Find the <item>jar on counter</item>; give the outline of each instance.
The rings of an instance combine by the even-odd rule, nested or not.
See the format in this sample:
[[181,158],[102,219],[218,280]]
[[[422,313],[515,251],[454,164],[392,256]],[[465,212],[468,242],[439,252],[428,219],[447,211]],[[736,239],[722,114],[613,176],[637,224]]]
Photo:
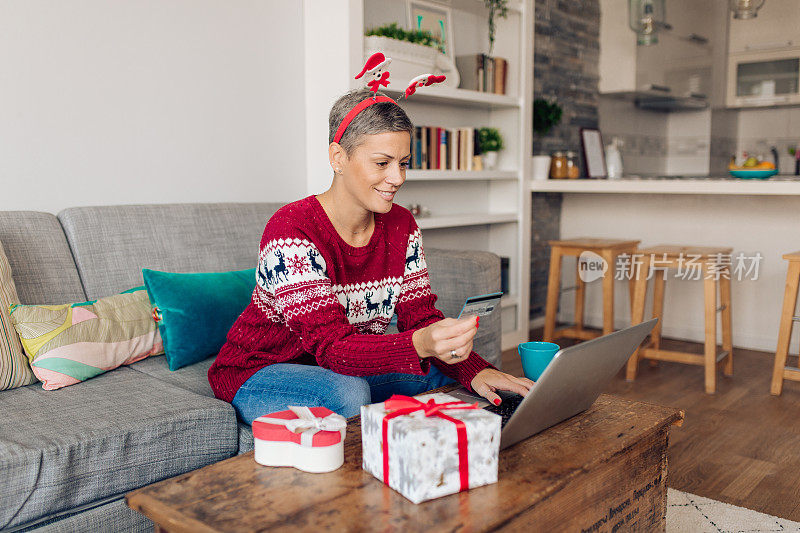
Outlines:
[[555,179],[563,179],[568,177],[567,168],[567,152],[561,151],[556,151],[551,154],[550,178]]
[[578,154],[573,151],[566,151],[566,177],[570,179],[576,179],[580,177],[580,168],[578,158]]

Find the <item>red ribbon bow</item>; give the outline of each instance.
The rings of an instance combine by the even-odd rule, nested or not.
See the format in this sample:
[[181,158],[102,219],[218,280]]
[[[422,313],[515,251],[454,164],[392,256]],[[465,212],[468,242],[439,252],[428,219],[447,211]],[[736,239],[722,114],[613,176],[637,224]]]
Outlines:
[[384,408],[391,413],[384,416],[382,424],[383,454],[383,473],[384,483],[389,484],[388,421],[393,418],[409,414],[418,411],[422,411],[426,417],[435,416],[453,422],[456,426],[458,443],[460,491],[468,490],[469,486],[468,445],[466,427],[463,421],[444,414],[442,410],[459,409],[480,409],[476,404],[469,404],[460,401],[437,403],[432,399],[424,403],[412,397],[401,395],[394,395],[384,402]]

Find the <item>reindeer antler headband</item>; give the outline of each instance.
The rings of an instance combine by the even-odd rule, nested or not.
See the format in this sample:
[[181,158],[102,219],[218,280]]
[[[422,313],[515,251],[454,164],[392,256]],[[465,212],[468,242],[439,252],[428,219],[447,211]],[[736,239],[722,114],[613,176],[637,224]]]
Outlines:
[[[389,83],[389,73],[387,68],[393,59],[386,58],[383,53],[378,52],[369,57],[360,73],[354,77],[358,79],[367,74],[371,74],[373,79],[366,84],[374,94],[364,99],[347,114],[339,126],[332,142],[339,142],[348,126],[359,113],[370,106],[380,102],[389,102],[397,105],[397,101],[385,96],[376,95],[381,86],[388,87]],[[402,96],[406,99],[415,93],[417,87],[428,86],[445,81],[446,75],[434,75],[429,73],[417,76],[410,81]]]

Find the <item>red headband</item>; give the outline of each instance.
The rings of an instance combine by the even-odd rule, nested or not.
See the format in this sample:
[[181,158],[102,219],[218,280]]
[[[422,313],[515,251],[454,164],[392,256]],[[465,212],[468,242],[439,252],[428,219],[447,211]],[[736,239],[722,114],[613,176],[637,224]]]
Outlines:
[[373,104],[381,102],[389,102],[396,104],[394,100],[388,97],[379,95],[367,97],[363,100],[350,111],[345,117],[339,126],[334,137],[333,142],[339,143],[346,129],[355,117],[362,111]]
[[[391,58],[386,58],[382,52],[376,52],[370,56],[361,72],[354,79],[358,79],[367,73],[372,75],[373,79],[367,83],[373,93],[377,93],[381,86],[388,87],[389,83],[389,73],[386,69],[391,62]],[[347,114],[339,126],[334,137],[333,142],[339,143],[345,131],[354,118],[362,111],[373,104],[381,102],[390,102],[397,105],[396,101],[388,97],[375,94],[364,99]],[[443,82],[447,78],[443,75],[423,74],[412,79],[402,97],[407,98],[415,92],[416,88]]]

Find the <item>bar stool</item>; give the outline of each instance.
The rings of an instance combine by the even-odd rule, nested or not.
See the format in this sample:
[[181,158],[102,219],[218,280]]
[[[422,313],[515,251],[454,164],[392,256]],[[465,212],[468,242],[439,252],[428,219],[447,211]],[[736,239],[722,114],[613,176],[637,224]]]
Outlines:
[[[700,365],[705,367],[705,392],[712,395],[716,389],[716,367],[724,360],[723,373],[730,377],[733,373],[730,264],[731,248],[661,245],[638,251],[642,256],[641,268],[635,268],[635,286],[632,325],[643,322],[648,278],[653,267],[654,286],[653,317],[660,319],[651,333],[651,341],[633,353],[627,364],[626,379],[630,381],[635,380],[639,359],[646,359]],[[704,355],[685,352],[660,349],[664,298],[665,274],[668,269],[691,270],[696,275],[702,275],[704,292],[705,324]],[[722,351],[717,354],[717,323],[716,314],[721,311]],[[717,289],[719,293],[721,306],[717,307]],[[688,265],[685,257],[691,258]]]
[[782,255],[783,259],[789,260],[777,347],[771,384],[771,395],[781,395],[784,378],[800,382],[800,369],[792,367],[785,367],[789,348],[793,323],[800,319],[794,315],[800,282],[800,251]]
[[[550,342],[556,338],[563,337],[588,340],[601,335],[583,329],[583,321],[585,290],[585,283],[580,277],[579,264],[576,269],[575,325],[567,328],[555,329],[559,301],[562,258],[566,256],[579,257],[584,251],[590,251],[602,257],[608,265],[608,272],[603,277],[603,335],[610,333],[614,330],[614,269],[618,255],[627,254],[633,256],[640,241],[586,238],[555,240],[547,242],[551,247],[551,251],[543,341]],[[629,282],[631,303],[633,299],[633,278]]]

